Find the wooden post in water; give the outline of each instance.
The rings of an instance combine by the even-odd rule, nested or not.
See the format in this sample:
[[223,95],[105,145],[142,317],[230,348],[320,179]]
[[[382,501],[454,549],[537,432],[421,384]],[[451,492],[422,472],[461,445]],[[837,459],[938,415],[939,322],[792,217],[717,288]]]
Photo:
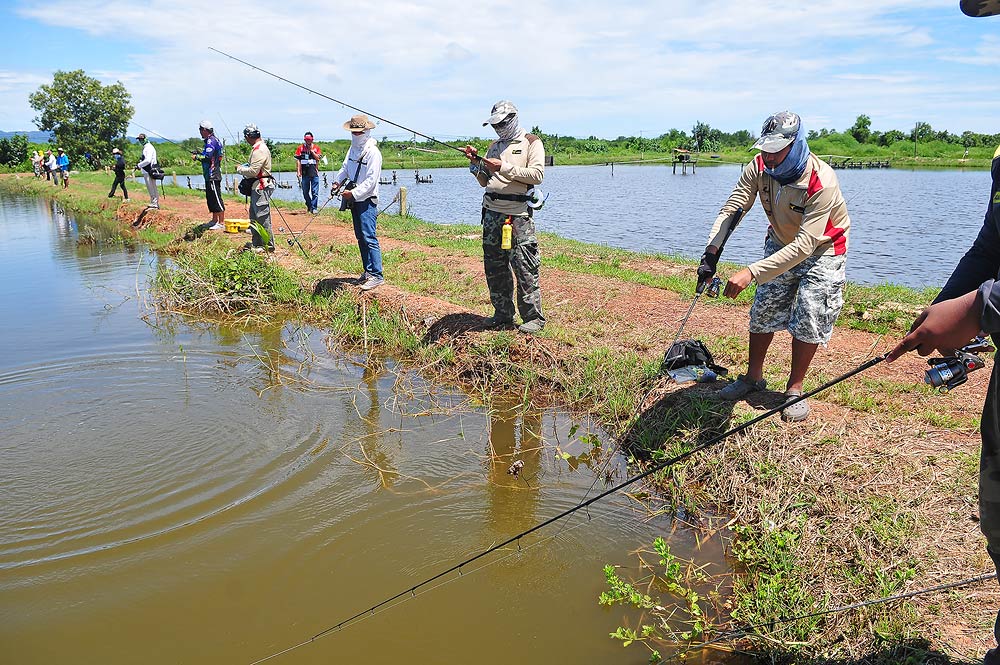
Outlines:
[[407,216],[407,187],[400,187],[399,192],[400,216],[405,217]]

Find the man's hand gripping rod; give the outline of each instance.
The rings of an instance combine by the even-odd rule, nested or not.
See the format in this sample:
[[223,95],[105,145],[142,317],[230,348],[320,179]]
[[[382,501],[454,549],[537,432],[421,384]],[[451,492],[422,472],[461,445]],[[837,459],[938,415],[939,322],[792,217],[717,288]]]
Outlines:
[[[699,279],[696,289],[695,295],[687,311],[680,324],[679,328],[671,346],[679,340],[686,324],[700,296],[708,285],[708,293],[710,297],[718,297],[721,284],[721,279],[713,275],[710,281]],[[724,222],[728,227],[715,255],[717,262],[721,256],[723,249],[731,234],[740,221],[744,212],[742,208],[738,207]]]

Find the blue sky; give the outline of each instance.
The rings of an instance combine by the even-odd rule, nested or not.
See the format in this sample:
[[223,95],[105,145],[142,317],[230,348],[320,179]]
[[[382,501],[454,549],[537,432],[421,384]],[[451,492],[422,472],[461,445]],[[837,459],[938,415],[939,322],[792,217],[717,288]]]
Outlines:
[[[7,2],[0,2],[5,39],[0,51],[0,130],[35,129],[27,98],[56,71],[80,68],[105,82],[121,80],[132,93],[136,122],[172,138],[194,136],[200,119],[211,119],[222,137],[254,121],[267,137],[296,138],[309,129],[321,139],[343,137],[342,123],[354,112],[209,52],[210,45],[395,122],[444,139],[488,133],[480,125],[495,100],[509,98],[520,108],[522,124],[551,133],[580,136],[657,135],[675,127],[689,131],[697,120],[727,131],[748,129],[756,133],[768,113],[787,108],[801,113],[808,128],[848,128],[861,112],[871,116],[873,129],[907,129],[920,120],[938,129],[1000,133],[1000,18],[971,19],[961,14],[955,0],[827,0],[821,3],[777,0],[765,4],[723,0],[609,3],[605,1],[478,3],[455,0],[260,3],[188,0]],[[383,124],[374,135],[403,136],[402,130]]]

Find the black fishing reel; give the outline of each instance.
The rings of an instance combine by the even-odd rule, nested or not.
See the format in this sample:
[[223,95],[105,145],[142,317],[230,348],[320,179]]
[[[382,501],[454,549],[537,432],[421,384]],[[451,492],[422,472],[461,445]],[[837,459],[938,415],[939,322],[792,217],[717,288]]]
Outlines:
[[970,372],[980,369],[985,366],[985,361],[977,354],[995,351],[989,341],[982,337],[976,337],[971,343],[955,351],[954,355],[946,357],[928,359],[930,367],[925,373],[924,382],[941,392],[945,393],[966,382]]
[[718,298],[720,294],[720,291],[722,283],[721,279],[717,276],[713,276],[706,290],[706,296],[713,298]]

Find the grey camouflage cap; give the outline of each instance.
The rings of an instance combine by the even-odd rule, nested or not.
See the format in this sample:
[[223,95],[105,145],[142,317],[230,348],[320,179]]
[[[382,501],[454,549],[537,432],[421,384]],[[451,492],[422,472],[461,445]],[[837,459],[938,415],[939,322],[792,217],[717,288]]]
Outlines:
[[979,17],[992,16],[1000,14],[1000,0],[960,0],[960,7],[963,13],[971,17]]
[[751,148],[770,153],[779,152],[795,140],[801,125],[800,117],[796,114],[788,111],[783,111],[774,114],[766,119],[762,126],[760,138],[755,142]]
[[490,125],[496,125],[503,121],[507,116],[517,113],[517,109],[512,102],[505,100],[500,100],[491,108],[491,115],[483,124],[483,126]]

